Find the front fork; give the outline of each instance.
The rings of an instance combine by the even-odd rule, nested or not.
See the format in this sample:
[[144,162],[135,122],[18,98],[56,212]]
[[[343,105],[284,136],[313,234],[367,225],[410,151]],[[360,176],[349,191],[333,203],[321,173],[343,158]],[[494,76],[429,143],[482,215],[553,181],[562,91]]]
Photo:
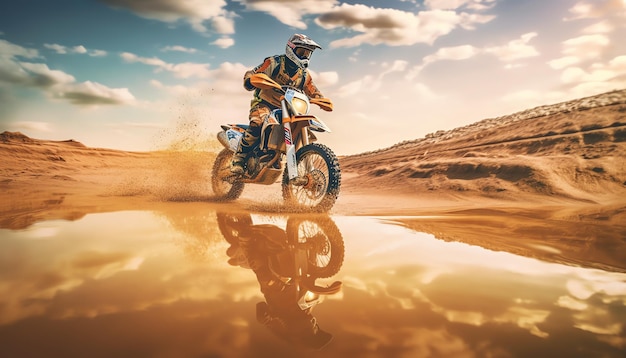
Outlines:
[[[291,122],[284,99],[281,103],[282,115],[282,119],[286,149],[286,162],[288,175],[290,182],[296,185],[306,185],[308,181],[304,178],[298,178],[296,151],[296,147],[293,140],[293,134],[291,128]],[[308,145],[309,143],[307,128],[303,127],[301,136],[303,145]]]

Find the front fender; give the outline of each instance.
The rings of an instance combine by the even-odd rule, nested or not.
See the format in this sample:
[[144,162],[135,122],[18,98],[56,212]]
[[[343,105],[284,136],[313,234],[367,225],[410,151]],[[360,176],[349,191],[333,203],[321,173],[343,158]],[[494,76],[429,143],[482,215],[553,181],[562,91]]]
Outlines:
[[309,126],[311,130],[319,132],[331,132],[331,130],[322,120],[317,117],[313,115],[296,115],[292,121],[293,122],[308,121],[308,126]]

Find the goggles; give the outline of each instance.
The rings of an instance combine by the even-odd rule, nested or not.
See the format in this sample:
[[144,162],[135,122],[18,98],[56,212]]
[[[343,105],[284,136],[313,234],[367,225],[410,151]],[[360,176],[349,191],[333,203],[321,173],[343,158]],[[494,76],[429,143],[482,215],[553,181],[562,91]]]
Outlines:
[[296,47],[294,50],[294,52],[299,59],[310,59],[311,55],[312,55],[313,51],[303,47]]

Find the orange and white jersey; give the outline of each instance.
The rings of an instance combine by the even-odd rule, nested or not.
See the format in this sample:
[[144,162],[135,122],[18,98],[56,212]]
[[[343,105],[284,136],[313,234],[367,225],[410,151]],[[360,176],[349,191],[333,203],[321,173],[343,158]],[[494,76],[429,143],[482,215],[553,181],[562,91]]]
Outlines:
[[252,75],[258,73],[263,73],[281,85],[290,86],[303,90],[306,95],[311,98],[319,98],[323,96],[312,80],[308,69],[299,68],[291,77],[286,70],[286,63],[287,59],[285,55],[277,55],[265,59],[262,63],[251,70],[246,72],[244,76],[244,87],[250,91],[255,90],[253,99],[251,103],[252,107],[260,103],[264,102],[269,105],[276,108],[280,107],[280,99],[281,95],[273,90],[269,90],[255,89],[255,87],[246,85],[246,80]]

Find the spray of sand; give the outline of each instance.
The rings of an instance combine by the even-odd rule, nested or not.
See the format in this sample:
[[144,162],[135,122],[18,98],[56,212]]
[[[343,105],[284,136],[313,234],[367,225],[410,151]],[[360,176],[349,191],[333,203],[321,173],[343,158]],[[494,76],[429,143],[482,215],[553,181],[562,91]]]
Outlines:
[[212,193],[210,181],[211,170],[216,154],[222,147],[217,140],[215,134],[215,129],[210,130],[198,115],[187,112],[181,114],[173,124],[159,132],[153,140],[156,149],[148,160],[144,161],[143,165],[130,172],[125,177],[121,178],[116,191],[118,195],[130,196],[141,195],[152,196],[161,201],[196,201],[211,200]]
[[188,114],[180,117],[173,128],[164,130],[159,135],[164,154],[158,164],[158,178],[157,185],[154,189],[154,193],[160,200],[175,201],[195,201],[208,199],[212,193],[210,182],[211,169],[217,152],[222,148],[212,131],[203,124],[198,115]]

